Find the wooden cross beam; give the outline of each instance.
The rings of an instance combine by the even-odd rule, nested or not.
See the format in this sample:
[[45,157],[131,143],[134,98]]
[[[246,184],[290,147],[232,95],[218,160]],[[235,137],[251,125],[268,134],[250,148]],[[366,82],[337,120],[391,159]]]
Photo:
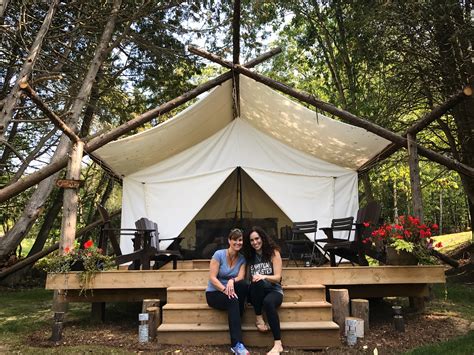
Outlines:
[[[287,94],[301,101],[305,102],[332,114],[351,124],[365,129],[394,143],[406,148],[408,147],[408,140],[404,137],[344,110],[316,98],[312,95],[308,93],[294,89],[284,84],[260,74],[253,72],[244,66],[226,61],[216,55],[195,47],[189,47],[189,51],[193,53],[201,56],[225,67],[230,68],[239,73],[247,76],[272,88]],[[453,170],[457,171],[469,177],[474,177],[474,168],[447,157],[443,155],[423,147],[417,144],[418,153]]]
[[[86,142],[84,149],[89,154],[113,140],[161,115],[166,113],[179,106],[193,99],[199,95],[219,85],[232,78],[232,72],[229,71],[205,83],[174,99],[163,104],[156,108],[146,112],[127,122],[117,127]],[[23,178],[14,183],[7,186],[0,190],[0,202],[3,202],[41,181],[47,177],[66,167],[68,158],[64,157],[50,164]],[[253,67],[278,54],[281,52],[281,48],[275,48],[246,63],[245,67],[249,68]]]
[[70,138],[72,142],[77,142],[82,141],[73,130],[57,115],[42,101],[34,90],[30,86],[27,81],[22,80],[19,85],[23,93],[25,93],[36,105],[52,122],[55,126],[66,134]]
[[[433,108],[430,112],[425,114],[420,120],[418,120],[401,135],[406,138],[410,134],[414,136],[425,128],[431,123],[443,115],[463,100],[472,96],[473,92],[472,88],[470,86],[466,86],[460,91],[449,98],[442,104]],[[392,143],[385,148],[382,152],[367,162],[358,169],[359,173],[363,173],[371,169],[374,165],[395,153],[400,147],[397,143]]]

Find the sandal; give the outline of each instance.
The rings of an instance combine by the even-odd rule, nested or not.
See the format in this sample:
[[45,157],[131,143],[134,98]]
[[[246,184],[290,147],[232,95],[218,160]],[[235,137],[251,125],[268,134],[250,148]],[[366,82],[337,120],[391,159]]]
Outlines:
[[267,332],[269,329],[268,325],[263,321],[256,321],[255,325],[256,325],[257,330],[260,332]]

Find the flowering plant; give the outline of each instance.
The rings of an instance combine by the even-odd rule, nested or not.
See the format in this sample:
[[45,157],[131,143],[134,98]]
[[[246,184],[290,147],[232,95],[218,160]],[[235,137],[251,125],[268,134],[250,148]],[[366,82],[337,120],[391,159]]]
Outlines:
[[114,257],[105,255],[102,249],[95,246],[93,240],[88,240],[83,245],[83,249],[81,249],[77,240],[72,248],[66,247],[63,255],[56,253],[40,260],[37,262],[36,267],[50,273],[66,273],[72,271],[80,271],[80,279],[83,286],[83,290],[85,290],[92,279],[97,272],[110,269],[115,267]]
[[432,237],[432,232],[438,230],[437,224],[428,225],[420,222],[418,218],[410,216],[400,216],[397,223],[383,225],[372,232],[370,236],[364,239],[363,243],[368,243],[373,244],[377,247],[390,246],[395,248],[398,252],[402,250],[413,254],[421,261],[428,261],[430,249],[443,247],[441,242],[435,243]]

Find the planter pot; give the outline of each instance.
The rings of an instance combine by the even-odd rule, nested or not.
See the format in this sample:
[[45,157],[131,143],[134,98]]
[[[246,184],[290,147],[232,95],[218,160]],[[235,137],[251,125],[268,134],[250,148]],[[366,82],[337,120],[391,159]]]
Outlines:
[[[84,262],[81,260],[76,260],[78,261],[74,261],[71,265],[71,271],[85,271]],[[100,271],[104,269],[104,262],[100,261],[97,261],[96,263],[96,267],[98,271]]]
[[411,253],[401,250],[397,251],[394,247],[387,246],[389,247],[386,247],[386,264],[389,265],[417,265],[418,261],[416,257]]
[[71,265],[71,271],[84,271],[84,265],[82,260],[76,260],[78,261],[74,261]]

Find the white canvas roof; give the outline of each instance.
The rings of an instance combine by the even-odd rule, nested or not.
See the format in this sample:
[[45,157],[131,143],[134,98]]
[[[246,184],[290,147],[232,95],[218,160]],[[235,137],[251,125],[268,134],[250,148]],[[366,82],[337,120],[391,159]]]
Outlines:
[[[333,218],[354,215],[358,207],[357,168],[383,149],[390,142],[362,129],[339,122],[301,106],[267,87],[241,75],[240,84],[241,112],[239,118],[232,119],[232,83],[228,81],[212,91],[205,97],[165,123],[141,133],[108,144],[97,151],[97,155],[117,173],[124,177],[122,204],[122,228],[134,227],[134,221],[142,217],[147,217],[158,222],[161,236],[165,238],[176,237],[186,229],[204,206],[213,205],[214,218],[220,218],[229,206],[219,208],[219,202],[212,198],[236,168],[241,167],[250,178],[274,203],[276,207],[252,211],[256,215],[270,214],[286,215],[291,221],[318,220],[321,226],[327,226]],[[120,241],[125,253],[133,250],[129,239]],[[258,189],[246,190],[247,196]]]

